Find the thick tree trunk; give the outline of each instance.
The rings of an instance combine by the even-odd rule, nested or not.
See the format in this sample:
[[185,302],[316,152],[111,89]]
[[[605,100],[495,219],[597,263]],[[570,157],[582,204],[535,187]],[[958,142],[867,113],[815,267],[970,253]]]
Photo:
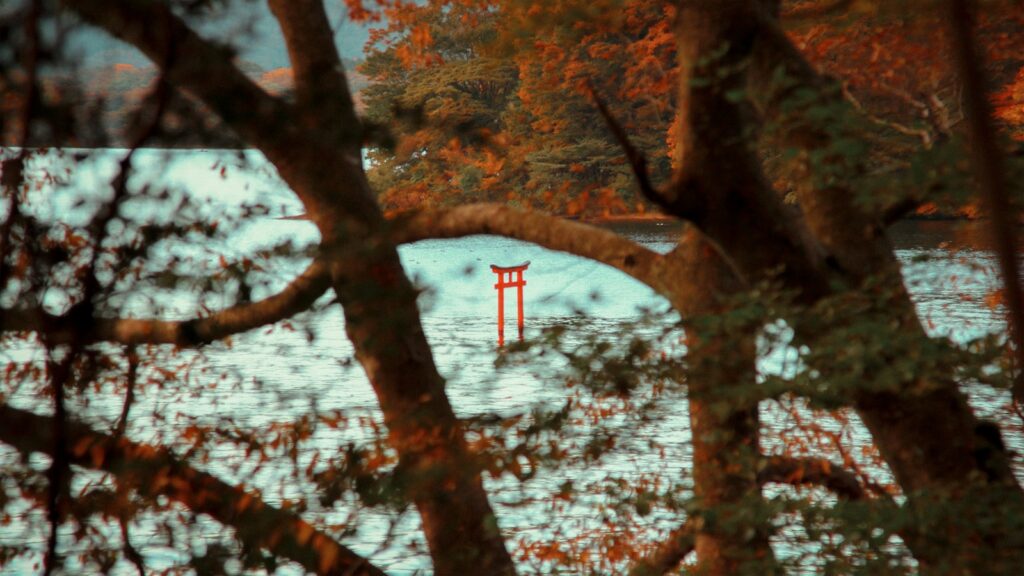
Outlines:
[[[1024,563],[1024,532],[1012,519],[1024,515],[1024,496],[1012,472],[996,425],[978,421],[951,373],[947,374],[911,375],[892,390],[873,390],[869,381],[855,399],[855,406],[904,492],[909,496],[908,512],[922,519],[928,537],[919,538],[914,550],[925,571],[938,573],[1015,574]],[[899,263],[879,221],[853,202],[854,191],[841,185],[817,188],[810,173],[795,190],[810,230],[832,259],[845,287],[859,288],[872,281],[879,301],[875,307],[892,328],[890,337],[923,343],[928,338],[902,281]],[[769,70],[784,67],[786,75],[804,87],[821,91],[819,105],[846,106],[828,80],[816,74],[769,18],[764,19],[755,54],[753,93],[771,97],[764,109],[772,112],[784,95],[772,89]],[[787,130],[788,145],[804,150],[826,150],[837,127],[827,127],[803,120],[799,128]]]
[[[67,0],[66,5],[140,49],[165,70],[168,81],[200,98],[238,134],[262,149],[302,200],[322,235],[332,284],[345,310],[348,334],[376,392],[403,471],[410,480],[409,495],[420,511],[437,574],[509,574],[513,567],[422,332],[415,297],[361,168],[358,124],[321,2],[272,0],[296,70],[296,104],[267,95],[231,63],[229,55],[192,32],[162,3],[146,0]],[[695,282],[692,274],[718,258],[750,280],[776,274],[808,303],[847,289],[860,289],[865,279],[883,271],[889,296],[882,306],[904,336],[923,338],[923,331],[899,279],[897,262],[878,225],[852,205],[848,189],[806,187],[798,190],[804,219],[783,205],[765,179],[755,149],[760,115],[774,117],[779,111],[771,82],[780,68],[801,87],[822,85],[770,16],[778,0],[681,0],[679,7],[680,105],[679,169],[663,203],[676,214],[694,222],[715,244],[714,250],[683,243],[675,257],[690,264],[677,267],[679,291],[660,287],[680,310],[714,311],[715,303],[699,299],[729,289],[711,279]],[[1023,531],[1012,522],[1024,515],[1024,497],[1012,475],[997,431],[977,420],[952,378],[921,379],[915,374],[886,392],[867,389],[852,399],[909,499],[909,512],[927,528],[928,549],[917,553],[926,570],[962,573],[1015,573],[1024,562]],[[739,402],[717,411],[719,386],[753,384],[748,368],[723,364],[706,381],[694,372],[695,479],[704,505],[724,510],[757,494],[746,455],[756,444],[756,408]],[[752,537],[721,530],[721,525],[698,527],[701,564],[722,574],[737,571],[767,556],[766,540],[756,522]],[[693,341],[695,365],[714,365],[718,342]],[[826,144],[814,129],[791,132],[795,148],[817,149]],[[641,274],[648,261],[623,252],[622,266]],[[685,286],[699,286],[702,293],[688,295]]]
[[687,272],[686,280],[679,278],[672,299],[673,306],[689,321],[686,331],[688,369],[686,374],[693,449],[693,474],[695,497],[702,514],[687,521],[695,528],[698,573],[709,576],[773,573],[774,560],[769,543],[768,516],[761,513],[762,502],[758,473],[760,460],[758,403],[755,392],[755,329],[729,334],[701,330],[699,319],[729,313],[723,298],[741,288],[740,281],[722,259],[720,253],[709,245],[696,230],[690,229],[680,244],[668,257],[675,270]]
[[407,491],[419,510],[437,574],[513,574],[514,570],[482,484],[476,464],[469,456],[461,427],[450,406],[421,327],[415,301],[416,293],[404,274],[393,246],[380,246],[374,256],[339,260],[334,273],[335,287],[344,308],[347,332],[356,349],[356,355],[374,387],[389,431],[390,444],[399,452],[402,479],[407,481]]
[[[947,374],[911,374],[895,386],[867,381],[854,397],[854,405],[908,500],[907,511],[922,520],[918,530],[929,533],[913,550],[926,573],[949,574],[1017,574],[1024,563],[1024,530],[1013,526],[1013,518],[1024,514],[1024,494],[1015,480],[997,426],[979,421],[953,377],[953,365]],[[851,191],[839,189],[819,190],[801,185],[797,193],[811,229],[839,265],[847,285],[856,288],[873,282],[878,299],[874,312],[890,333],[877,336],[924,345],[928,338],[902,281],[896,257],[883,232],[851,202]],[[920,349],[917,344],[896,347],[893,355]],[[881,361],[892,365],[906,359],[882,356]]]
[[[356,153],[343,148],[323,150],[315,144],[265,151],[283,178],[304,201],[310,216],[320,229],[325,260],[329,263],[333,286],[345,314],[346,332],[378,398],[391,443],[399,455],[399,464],[408,494],[420,512],[436,575],[461,575],[469,573],[504,575],[516,572],[482,485],[479,469],[468,452],[462,428],[451,407],[420,322],[416,299],[418,294],[406,276],[394,244],[387,235],[386,223],[374,200]],[[347,163],[346,170],[337,169]]]
[[[899,265],[880,225],[853,203],[851,191],[838,184],[825,189],[815,187],[810,169],[797,192],[805,221],[794,226],[786,218],[780,199],[764,182],[762,169],[751,155],[759,120],[745,102],[756,101],[760,112],[775,121],[783,120],[780,103],[796,88],[822,89],[826,86],[777,27],[769,12],[778,2],[683,0],[680,9],[680,53],[684,59],[680,84],[682,157],[676,182],[688,182],[688,189],[701,191],[700,210],[679,211],[722,246],[751,280],[776,274],[807,303],[848,290],[865,289],[865,282],[873,278],[880,301],[875,310],[890,320],[894,336],[912,341],[926,337],[899,274]],[[1012,475],[997,429],[978,421],[952,377],[911,377],[882,391],[869,382],[851,398],[909,500],[908,512],[927,526],[926,547],[914,547],[923,568],[940,573],[1014,573],[1024,562],[1024,532],[1010,522],[1024,512],[1024,496]],[[787,145],[800,149],[822,151],[828,144],[828,131],[802,118],[786,132]],[[734,221],[714,216],[718,213],[735,215]],[[779,91],[780,70],[786,79]],[[676,187],[676,197],[687,189]]]
[[379,400],[405,478],[409,480],[408,493],[421,514],[436,574],[511,574],[515,572],[484,491],[478,469],[472,463],[460,425],[451,408],[420,323],[415,291],[404,272],[394,244],[386,236],[385,221],[361,167],[361,130],[323,5],[319,0],[270,1],[270,5],[282,28],[296,75],[297,102],[293,105],[267,94],[234,66],[229,54],[197,35],[163,3],[146,0],[71,0],[66,4],[81,16],[140,49],[163,69],[169,82],[194,94],[220,116],[230,128],[261,150],[300,199],[321,233],[323,257],[346,318],[346,329]]

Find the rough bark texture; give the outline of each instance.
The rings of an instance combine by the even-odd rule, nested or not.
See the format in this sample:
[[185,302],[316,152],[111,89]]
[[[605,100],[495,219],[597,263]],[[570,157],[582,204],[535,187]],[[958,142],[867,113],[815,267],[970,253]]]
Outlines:
[[762,171],[756,148],[758,126],[754,107],[745,94],[747,65],[758,31],[758,22],[748,0],[686,0],[679,5],[677,39],[680,70],[678,82],[677,169],[663,204],[669,212],[692,222],[719,245],[743,271],[755,270],[762,277],[764,263],[771,261],[780,275],[790,283],[800,285],[808,299],[828,292],[829,267],[824,254],[796,213],[777,198]]
[[[990,438],[985,423],[978,421],[952,376],[910,377],[894,391],[873,391],[869,382],[855,400],[855,406],[904,492],[910,496],[909,507],[912,512],[929,518],[932,540],[914,550],[926,571],[945,573],[1012,574],[1024,560],[1023,534],[1009,527],[1006,521],[1024,511],[1024,499],[999,440]],[[798,200],[814,235],[836,264],[841,277],[840,287],[860,287],[875,281],[882,299],[877,308],[894,322],[893,334],[910,339],[925,340],[926,334],[902,281],[896,256],[877,220],[853,202],[853,191],[838,185],[818,189],[810,180],[797,188]],[[785,65],[787,74],[804,86],[819,87],[826,98],[839,98],[826,92],[829,81],[813,71],[770,19],[763,19],[760,43],[765,52],[755,51],[755,71]],[[790,130],[790,145],[809,150],[825,148],[829,143],[824,127],[805,122],[800,129]],[[786,97],[772,90],[765,73],[754,86],[777,99]]]
[[[796,189],[805,225],[772,225],[771,215],[785,214],[778,197],[764,185],[760,166],[736,141],[750,142],[759,123],[765,120],[783,121],[780,105],[795,87],[819,89],[826,99],[828,81],[816,75],[781,31],[770,14],[777,2],[760,3],[740,1],[717,2],[684,0],[680,8],[680,52],[684,62],[708,62],[711,55],[725,53],[714,66],[734,66],[745,80],[723,81],[718,88],[693,81],[696,67],[684,65],[680,88],[683,159],[690,158],[694,165],[682,164],[680,180],[705,191],[701,197],[710,207],[678,214],[692,219],[705,233],[723,245],[750,278],[762,278],[783,268],[780,276],[786,286],[800,291],[803,301],[812,302],[824,296],[864,287],[869,279],[878,282],[879,311],[895,321],[895,333],[910,339],[926,337],[902,283],[898,263],[880,225],[853,202],[853,193],[840,185],[818,188],[810,174]],[[1019,532],[1011,529],[1013,541],[998,545],[1008,515],[984,494],[1001,493],[1004,506],[1023,511],[1022,495],[997,444],[978,431],[983,428],[952,379],[922,380],[913,376],[894,390],[874,391],[869,381],[853,401],[904,491],[910,496],[910,509],[930,518],[935,538],[928,550],[918,550],[924,568],[945,572],[1012,573],[1024,553]],[[829,143],[826,131],[809,121],[787,130],[787,145],[806,150],[823,150]],[[749,89],[742,101],[756,100],[763,117],[759,118],[736,100],[735,87]],[[713,217],[716,210],[733,215],[756,214],[754,222]],[[961,524],[956,521],[968,513],[988,520]],[[720,175],[728,173],[736,185],[723,187]],[[775,83],[779,69],[784,71],[787,83]],[[997,560],[986,564],[979,563],[982,556]],[[978,545],[987,551],[979,556]]]
[[606,264],[634,277],[669,299],[676,285],[664,282],[666,259],[662,255],[608,230],[540,213],[526,211],[499,204],[471,204],[451,208],[423,210],[397,217],[391,226],[391,237],[397,243],[405,243],[430,238],[453,238],[481,234],[492,234],[531,242],[552,250],[566,252]]
[[982,64],[973,29],[977,18],[977,3],[970,0],[947,0],[948,18],[957,69],[963,88],[964,106],[968,123],[968,134],[975,174],[980,194],[991,222],[990,230],[1002,277],[1008,318],[1018,372],[1013,389],[1014,401],[1024,406],[1024,293],[1020,280],[1020,270],[1014,227],[1019,221],[1016,208],[1011,202],[1010,186],[1004,159],[992,117],[987,78]]
[[[819,185],[809,161],[795,191],[800,209],[786,206],[768,183],[755,147],[765,122],[782,123],[783,144],[806,153],[827,149],[831,133],[812,122],[787,123],[785,102],[799,89],[819,90],[823,99],[840,97],[803,59],[776,23],[779,0],[680,0],[678,5],[679,109],[677,170],[671,183],[656,199],[666,210],[696,225],[671,255],[660,256],[605,232],[491,205],[421,213],[390,224],[382,216],[361,166],[362,132],[321,1],[269,1],[284,34],[297,81],[294,104],[269,95],[239,71],[225,51],[194,33],[165,4],[151,0],[65,0],[65,4],[86,19],[140,49],[162,68],[167,81],[199,98],[237,134],[262,150],[301,201],[322,235],[322,269],[295,293],[282,294],[275,312],[227,311],[224,325],[207,319],[201,341],[308,306],[329,284],[343,305],[348,335],[376,393],[413,502],[420,511],[436,574],[512,574],[513,566],[422,331],[413,288],[400,264],[395,244],[428,236],[451,237],[474,233],[498,233],[603,261],[649,284],[687,318],[723,312],[720,295],[733,294],[755,279],[777,278],[806,304],[871,285],[893,333],[912,340],[925,338],[879,217],[861,210],[843,179]],[[890,390],[873,389],[870,382],[851,399],[908,499],[907,511],[921,522],[912,547],[925,572],[967,574],[1015,574],[1024,563],[1024,533],[1011,523],[1024,515],[1024,499],[996,430],[977,420],[953,378],[910,376]],[[757,404],[728,397],[728,390],[754,384],[752,340],[740,345],[689,331],[695,489],[700,504],[717,515],[692,519],[654,562],[667,569],[688,551],[691,533],[702,574],[758,573],[771,556],[764,522],[755,516],[740,530],[728,519],[738,509],[758,506]],[[100,340],[188,342],[192,336],[178,324],[133,325],[129,337],[113,324]],[[857,490],[844,478],[811,469],[830,487],[853,498]],[[797,335],[813,345],[815,334],[801,334]],[[12,316],[4,322],[33,321]]]
[[686,280],[677,284],[671,303],[686,320],[687,368],[686,377],[693,449],[692,472],[695,496],[701,514],[686,521],[694,527],[698,573],[713,576],[772,573],[774,561],[769,542],[768,518],[759,509],[762,503],[758,473],[760,458],[758,401],[735,392],[742,389],[752,394],[755,383],[755,356],[754,333],[727,334],[701,328],[700,319],[729,312],[724,298],[739,291],[743,287],[716,250],[707,244],[696,230],[690,229],[669,257],[673,266],[688,271]]
[[360,153],[361,134],[331,30],[320,2],[269,2],[283,31],[296,77],[297,102],[293,107],[266,94],[245,77],[223,54],[195,34],[162,4],[146,0],[71,0],[68,5],[90,21],[139,48],[161,67],[175,62],[166,73],[169,82],[193,93],[224,119],[226,124],[261,150],[304,204],[322,237],[322,251],[335,293],[343,308],[348,336],[377,395],[402,472],[411,480],[407,491],[420,513],[436,574],[510,574],[515,571],[483,488],[480,475],[468,453],[461,426],[451,408],[420,323],[415,292],[402,267],[394,244],[386,236],[385,221],[363,172]]

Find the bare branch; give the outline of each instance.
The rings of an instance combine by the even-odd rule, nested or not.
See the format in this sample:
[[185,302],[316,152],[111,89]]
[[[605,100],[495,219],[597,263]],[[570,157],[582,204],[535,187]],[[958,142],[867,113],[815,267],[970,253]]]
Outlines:
[[873,123],[893,130],[901,134],[914,137],[920,139],[925,149],[931,149],[934,143],[935,138],[929,130],[907,126],[901,123],[889,120],[870,113],[865,109],[861,103],[852,93],[846,84],[842,85],[842,93],[845,99],[866,119]]
[[964,119],[964,114],[961,106],[956,118],[953,117],[948,106],[935,94],[933,93],[928,96],[927,102],[928,112],[928,117],[932,122],[937,132],[944,135],[948,135],[952,133],[954,128]]
[[44,574],[48,576],[58,569],[58,560],[57,551],[59,526],[68,507],[68,486],[70,482],[70,458],[68,428],[68,418],[65,399],[67,383],[71,376],[73,362],[80,350],[79,340],[75,339],[69,350],[60,361],[54,359],[52,344],[47,343],[46,373],[54,396],[54,415],[49,422],[51,463],[47,471],[48,489],[47,493],[46,510],[49,527],[46,551],[44,557]]
[[[106,341],[129,345],[138,344],[172,344],[185,347],[197,346],[288,318],[309,308],[330,286],[330,278],[325,264],[318,259],[280,293],[257,302],[238,305],[204,317],[183,321],[171,321],[132,319],[96,319],[82,337],[86,343]],[[75,318],[49,315],[39,311],[5,310],[0,317],[0,331],[44,332],[50,343],[66,343],[72,340],[76,329]]]
[[127,427],[128,419],[131,408],[134,402],[139,360],[138,354],[134,345],[130,345],[126,347],[125,353],[128,364],[125,380],[125,385],[126,389],[124,401],[120,415],[114,426],[113,432],[114,436],[118,438],[123,436]]
[[[41,0],[33,0],[28,6],[24,24],[27,43],[23,59],[26,84],[22,109],[20,142],[21,148],[14,160],[1,167],[6,173],[9,169],[15,174],[3,176],[5,187],[10,189],[10,209],[0,237],[0,289],[6,287],[9,271],[6,263],[13,226],[19,215],[19,189],[23,182],[25,161],[28,155],[32,129],[32,122],[39,94],[38,73],[40,50],[40,20],[43,14],[43,6]],[[57,554],[58,526],[64,506],[62,495],[67,481],[67,461],[65,437],[65,418],[64,387],[70,368],[70,357],[57,364],[48,355],[47,366],[47,376],[54,391],[55,413],[52,441],[52,461],[47,473],[48,488],[46,502],[46,516],[49,523],[49,529],[43,563],[43,573],[48,576],[57,568],[58,558]]]
[[163,68],[169,82],[194,94],[215,111],[236,133],[260,147],[277,147],[294,135],[295,127],[285,121],[287,107],[280,101],[272,97],[240,71],[231,61],[232,56],[228,50],[202,38],[192,30],[164,3],[151,0],[67,0],[64,4],[91,23],[104,29],[112,35],[138,48],[158,66]]
[[[48,474],[47,516],[50,527],[44,562],[44,574],[49,575],[56,569],[59,559],[57,555],[59,526],[68,506],[67,485],[70,479],[67,428],[67,413],[65,403],[65,388],[71,378],[73,364],[86,342],[85,334],[93,323],[94,301],[103,289],[96,271],[107,232],[107,228],[128,196],[127,182],[133,155],[158,128],[168,98],[169,88],[162,75],[157,82],[153,95],[155,100],[154,111],[150,120],[144,124],[133,139],[129,150],[120,163],[120,168],[113,181],[114,195],[93,217],[86,227],[93,245],[90,259],[84,270],[81,300],[71,307],[65,316],[74,320],[67,323],[66,343],[71,344],[60,361],[54,360],[54,349],[57,343],[50,338],[49,322],[43,321],[42,339],[47,349],[47,374],[54,397],[53,437],[52,459]],[[36,34],[41,3],[33,2],[30,22],[30,36]],[[17,199],[16,194],[12,201],[12,212]],[[130,400],[125,409],[125,418]],[[35,50],[35,39],[31,41]]]
[[353,101],[322,0],[270,0],[270,7],[280,26],[287,45],[296,85],[296,96],[302,110],[315,116],[319,125],[330,134],[340,134],[349,145],[358,147],[360,143],[359,124]]
[[867,498],[867,493],[855,474],[838,465],[822,458],[802,458],[779,456],[765,458],[764,464],[758,475],[759,484],[778,483],[794,485],[816,485],[826,488],[842,498],[849,500],[861,500]]
[[[103,470],[115,476],[118,482],[128,485],[144,498],[151,500],[163,496],[179,502],[195,512],[209,515],[223,524],[234,527],[238,538],[298,563],[309,571],[321,574],[347,574],[369,576],[383,576],[385,572],[294,514],[268,505],[254,494],[224,482],[212,475],[195,469],[164,448],[138,443],[97,432],[82,423],[67,419],[71,463],[87,468]],[[0,440],[26,455],[33,452],[51,453],[53,418],[2,405],[0,409]]]
[[672,571],[694,550],[696,530],[692,521],[687,520],[684,524],[672,532],[658,547],[653,553],[633,566],[629,572],[630,576],[660,576]]
[[662,192],[658,190],[651,182],[646,159],[643,153],[634,146],[624,128],[618,122],[593,85],[588,80],[587,87],[601,115],[623,150],[639,185],[642,195],[650,201],[668,209],[667,200]]
[[853,4],[854,0],[833,0],[827,3],[793,9],[787,12],[783,12],[781,16],[783,19],[797,21],[821,18],[837,14],[847,9]]
[[479,203],[444,209],[424,210],[400,215],[392,221],[391,238],[395,243],[407,243],[430,238],[454,238],[480,234],[498,235],[534,243],[549,249],[565,252],[600,262],[620,270],[643,282],[664,295],[669,295],[672,289],[663,276],[664,257],[657,253],[607,230],[536,212],[525,211],[500,204]]
[[123,552],[125,556],[135,567],[140,576],[145,576],[145,562],[143,557],[131,543],[130,539],[130,535],[127,518],[123,515],[118,518],[123,544]]

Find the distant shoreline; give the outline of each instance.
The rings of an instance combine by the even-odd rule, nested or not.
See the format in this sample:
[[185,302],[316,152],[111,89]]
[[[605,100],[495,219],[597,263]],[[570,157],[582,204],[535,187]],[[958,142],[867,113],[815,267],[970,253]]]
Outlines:
[[[643,223],[664,222],[677,222],[679,219],[669,215],[658,213],[644,213],[613,215],[594,217],[578,217],[544,213],[545,214],[559,217],[568,220],[581,222],[589,224]],[[290,215],[277,217],[278,220],[301,221],[310,220],[306,214]]]
[[[590,217],[569,216],[554,214],[545,214],[562,218],[567,220],[596,225],[622,224],[661,223],[681,223],[681,220],[673,216],[661,213],[648,212],[644,213],[624,214]],[[901,219],[901,221],[951,221],[972,222],[983,220],[983,218],[971,218],[957,215],[935,214],[911,214]],[[309,220],[306,214],[298,214],[277,217],[278,220],[301,221]]]
[[583,222],[597,224],[632,223],[671,222],[680,220],[673,216],[661,213],[651,212],[645,212],[643,213],[621,214],[592,217],[586,217],[578,218],[578,220]]
[[[583,217],[579,218],[565,217],[565,218],[591,224],[641,223],[668,222],[682,222],[677,217],[661,213],[638,213],[636,214],[626,214],[595,217]],[[940,214],[910,214],[901,219],[909,221],[957,221],[970,222],[980,220],[984,218],[972,218],[960,215]]]

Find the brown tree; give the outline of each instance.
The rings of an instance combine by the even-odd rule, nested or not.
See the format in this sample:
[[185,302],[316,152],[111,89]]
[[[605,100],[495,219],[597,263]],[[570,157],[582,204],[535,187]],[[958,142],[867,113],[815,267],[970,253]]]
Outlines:
[[[905,364],[933,347],[905,287],[885,227],[923,198],[897,189],[870,203],[859,200],[866,167],[842,147],[857,136],[854,111],[835,81],[816,73],[779,27],[779,2],[764,0],[685,0],[678,3],[676,29],[679,61],[675,173],[664,187],[651,182],[642,156],[597,98],[647,198],[688,225],[677,247],[664,256],[600,228],[490,203],[384,217],[364,173],[360,154],[365,138],[323,4],[315,0],[269,0],[287,45],[295,79],[294,96],[270,96],[241,71],[222,48],[196,33],[177,9],[156,0],[65,0],[61,7],[142,51],[161,69],[147,123],[130,149],[145,143],[147,126],[158,126],[171,91],[181,91],[211,110],[236,137],[263,153],[298,198],[321,235],[313,264],[279,294],[184,321],[110,317],[95,313],[104,283],[97,271],[105,232],[126,194],[124,181],[87,228],[92,257],[85,258],[74,303],[61,316],[46,312],[38,300],[22,299],[0,311],[3,332],[35,333],[52,354],[45,372],[56,407],[45,416],[5,404],[0,410],[0,440],[27,455],[38,451],[52,456],[45,500],[52,529],[45,568],[56,569],[57,525],[76,504],[68,488],[71,466],[106,471],[125,490],[148,502],[164,497],[235,528],[239,540],[320,573],[379,574],[383,571],[304,519],[299,511],[270,506],[256,494],[210,475],[174,452],[91,426],[67,409],[66,388],[83,380],[79,359],[96,343],[195,347],[292,317],[331,291],[344,312],[345,331],[374,390],[404,482],[399,489],[419,514],[435,574],[513,574],[516,569],[481,479],[483,466],[467,440],[468,425],[456,417],[421,326],[416,291],[398,259],[397,245],[422,239],[494,233],[589,258],[626,272],[662,295],[687,322],[686,381],[693,438],[693,490],[696,506],[679,528],[631,568],[636,575],[673,572],[693,550],[699,574],[761,574],[779,570],[769,543],[773,515],[761,496],[765,483],[820,485],[847,502],[863,502],[881,518],[903,519],[885,528],[899,535],[923,574],[1013,574],[1024,564],[1024,495],[996,426],[977,418],[957,377],[957,358]],[[733,331],[706,328],[700,319],[729,317],[744,296],[757,289],[787,296],[767,314],[788,323],[812,373],[849,379],[840,360],[813,354],[869,324],[884,344],[859,357],[866,381],[836,393],[864,422],[900,493],[896,498],[829,460],[761,454],[759,406],[772,392],[738,393],[756,388],[756,336],[762,316]],[[47,267],[47,254],[18,206],[25,182],[21,152],[3,166],[7,210],[1,234],[0,288],[20,291]],[[20,113],[23,146],[33,144],[32,124],[42,100],[35,74],[41,22],[49,3],[28,2]],[[984,187],[996,201],[1007,195],[982,95],[967,99]],[[783,149],[794,205],[772,186],[761,153],[764,146]],[[968,23],[958,17],[952,21],[969,91],[979,88]],[[1011,309],[1019,309],[1019,296],[1010,291]]]

